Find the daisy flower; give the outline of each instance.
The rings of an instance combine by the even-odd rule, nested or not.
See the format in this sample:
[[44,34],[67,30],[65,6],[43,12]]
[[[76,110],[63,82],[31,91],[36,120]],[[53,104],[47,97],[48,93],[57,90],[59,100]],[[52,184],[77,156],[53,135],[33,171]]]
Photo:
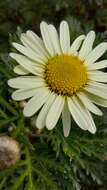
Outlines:
[[17,90],[12,94],[12,98],[17,101],[28,100],[24,108],[23,112],[25,117],[31,117],[39,111],[35,124],[37,128],[41,129],[46,126],[47,130],[52,130],[56,125],[60,117],[62,118],[62,122],[63,126],[64,136],[68,136],[70,131],[71,125],[71,118],[73,118],[77,124],[81,129],[86,130],[94,134],[96,131],[96,127],[90,112],[100,116],[102,115],[102,112],[96,105],[107,107],[107,85],[105,84],[107,81],[107,74],[99,70],[107,66],[107,60],[97,61],[105,52],[107,49],[107,43],[103,42],[93,49],[93,45],[95,38],[95,32],[91,31],[86,35],[81,35],[75,39],[71,45],[70,42],[70,34],[69,27],[66,21],[62,21],[60,24],[59,35],[58,34],[55,27],[52,25],[41,21],[40,27],[42,39],[36,35],[36,34],[29,30],[25,33],[22,33],[20,39],[22,44],[14,43],[13,42],[13,46],[17,49],[19,53],[10,53],[11,57],[18,62],[18,65],[14,68],[14,72],[21,76],[15,78],[8,81],[9,86]]

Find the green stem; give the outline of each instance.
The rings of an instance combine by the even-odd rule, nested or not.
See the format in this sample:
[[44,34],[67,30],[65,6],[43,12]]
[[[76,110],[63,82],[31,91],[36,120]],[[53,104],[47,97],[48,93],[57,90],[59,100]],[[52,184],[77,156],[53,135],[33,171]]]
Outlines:
[[32,171],[32,166],[30,154],[28,148],[26,148],[26,150],[27,162],[28,168],[29,182],[29,189],[32,190],[33,190],[33,184]]
[[28,172],[26,171],[23,173],[22,174],[18,179],[13,186],[12,188],[11,186],[11,190],[18,190],[18,189],[21,185],[25,178],[28,174]]
[[18,115],[17,111],[5,100],[1,95],[0,97],[0,104],[6,107],[9,112],[10,110],[10,114],[11,113],[14,115]]
[[2,189],[5,183],[7,178],[5,177],[4,177],[0,184],[0,190]]
[[11,118],[10,118],[3,120],[0,121],[0,128],[4,127],[4,126],[8,127],[8,124],[13,122],[14,121],[18,119],[18,117],[13,117]]

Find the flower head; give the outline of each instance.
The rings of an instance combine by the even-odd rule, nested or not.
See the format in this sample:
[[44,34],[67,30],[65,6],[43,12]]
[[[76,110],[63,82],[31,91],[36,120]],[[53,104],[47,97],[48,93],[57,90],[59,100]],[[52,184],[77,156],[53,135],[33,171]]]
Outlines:
[[[27,117],[33,116],[39,109],[40,111],[36,120],[35,125],[40,129],[46,126],[46,128],[50,130],[54,128],[59,120],[60,116],[62,116],[63,129],[65,137],[69,135],[71,124],[71,115],[77,124],[81,129],[90,131],[92,133],[96,133],[96,127],[90,112],[91,112],[97,115],[102,115],[102,112],[95,104],[102,106],[107,107],[107,85],[103,83],[107,83],[107,74],[99,70],[103,68],[107,67],[107,60],[97,61],[104,53],[107,49],[107,43],[104,42],[99,45],[93,49],[93,43],[95,39],[95,32],[91,31],[86,35],[79,35],[70,46],[70,34],[68,25],[66,21],[62,21],[60,25],[60,31],[59,36],[54,26],[50,24],[43,22],[40,25],[42,39],[37,36],[36,34],[31,31],[21,34],[21,38],[20,38],[22,45],[17,43],[13,43],[13,46],[22,54],[16,53],[10,53],[10,56],[14,59],[20,64],[14,68],[14,72],[21,76],[13,79],[8,80],[9,87],[10,86],[17,89],[12,95],[12,99],[19,101],[29,99],[23,110],[24,115]],[[22,76],[23,75],[28,75],[26,76]]]

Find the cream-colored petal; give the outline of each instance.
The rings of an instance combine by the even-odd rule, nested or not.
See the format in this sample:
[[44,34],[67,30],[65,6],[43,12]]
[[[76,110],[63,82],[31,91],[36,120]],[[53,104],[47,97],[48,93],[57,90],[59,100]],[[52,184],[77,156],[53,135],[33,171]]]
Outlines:
[[87,118],[88,126],[89,124],[88,131],[91,132],[93,134],[95,134],[96,130],[96,127],[93,119],[92,116],[88,110],[86,110]]
[[42,59],[41,58],[39,55],[30,48],[27,48],[24,46],[14,42],[14,43],[11,44],[18,50],[18,51],[26,56],[32,60],[36,62],[34,63],[40,64],[44,64],[45,61]]
[[102,98],[96,95],[95,95],[88,93],[87,94],[88,98],[91,98],[89,99],[95,103],[95,104],[103,107],[107,107],[107,99]]
[[79,57],[84,60],[90,52],[92,49],[93,44],[95,39],[95,32],[94,31],[90,31],[87,35],[83,43],[79,53]]
[[41,129],[45,126],[46,122],[45,123],[47,115],[51,106],[55,99],[56,95],[53,93],[52,93],[47,101],[44,105],[39,114],[36,121],[36,127],[40,129]]
[[60,55],[62,53],[59,40],[58,35],[58,34],[55,27],[52,25],[48,25],[49,30],[51,39],[55,53]]
[[46,126],[48,130],[50,130],[54,128],[57,123],[63,109],[65,99],[61,96],[59,96],[61,95],[57,96],[50,109],[47,116],[46,121]]
[[20,65],[26,69],[27,67],[27,70],[31,73],[35,75],[42,75],[42,74],[44,70],[42,67],[42,66],[39,65],[32,61],[26,57],[22,55],[15,53],[10,53],[10,56],[17,61]]
[[46,48],[50,55],[53,56],[55,55],[55,53],[52,43],[49,30],[48,27],[48,26],[45,22],[41,22],[40,27],[43,40]]
[[106,94],[107,90],[107,84],[104,84],[99,82],[93,81],[89,81],[89,83],[88,84],[94,88],[96,88],[100,89],[100,90],[105,92]]
[[48,99],[50,95],[50,92],[47,88],[43,87],[45,88],[41,87],[43,88],[38,88],[36,92],[34,97],[31,98],[25,106],[23,111],[24,115],[24,116],[29,117],[35,114],[43,105],[47,100]]
[[90,93],[105,99],[107,99],[107,90],[103,90],[102,92],[102,87],[101,89],[99,85],[99,87],[96,87],[90,84],[90,85],[87,86],[83,89],[86,91]]
[[26,34],[27,36],[32,39],[33,43],[34,41],[35,46],[37,46],[40,51],[47,57],[49,57],[49,55],[45,47],[43,42],[40,37],[39,37],[33,32],[29,30],[26,32]]
[[30,30],[27,30],[26,35],[31,38],[36,45],[38,45],[41,50],[45,51],[47,50],[44,50],[44,45],[43,41],[37,34]]
[[90,113],[86,108],[79,100],[79,98],[78,100],[75,96],[73,99],[74,99],[75,103],[78,107],[78,108],[80,111],[80,113],[81,111],[84,116],[85,121],[86,119],[87,125],[87,130],[94,134],[96,131],[96,127],[94,122]]
[[29,71],[20,65],[18,65],[14,67],[14,72],[19,75],[25,75],[29,74]]
[[65,54],[69,52],[70,46],[70,35],[68,23],[66,21],[62,21],[60,25],[60,42],[63,53],[65,53]]
[[[71,110],[71,113],[74,118],[74,119],[79,126],[81,128],[85,130],[87,130],[94,134],[96,132],[96,128],[90,113],[89,112],[79,100],[77,97],[73,97],[72,99],[73,104],[69,104],[69,101],[68,102],[69,109]],[[74,108],[75,110],[75,112],[74,114],[73,109]],[[74,106],[71,109],[72,105]]]
[[91,80],[101,82],[107,82],[107,73],[106,73],[99,71],[89,71],[88,73],[90,81]]
[[89,71],[94,70],[102,69],[107,67],[107,60],[101,60],[103,61],[96,62],[92,64],[88,65],[88,70],[91,70]]
[[84,116],[84,111],[79,108],[77,104],[75,104],[75,101],[71,98],[68,97],[67,99],[68,103],[68,107],[71,114],[74,120],[81,129],[86,130],[87,130],[88,126],[87,127],[87,122]]
[[43,79],[33,76],[29,76],[25,77],[19,77],[8,80],[8,85],[13,88],[18,88],[27,89],[31,88],[29,89],[34,88],[35,88],[43,86],[46,86],[45,81]]
[[104,54],[107,49],[107,43],[105,42],[102,43],[97,46],[95,46],[97,47],[93,49],[88,55],[85,60],[85,61],[87,64],[91,64],[95,62],[97,60]]
[[69,54],[73,54],[71,53],[77,54],[77,52],[79,49],[81,45],[83,40],[85,39],[85,35],[81,35],[75,39],[71,46],[69,50]]
[[62,113],[62,118],[63,128],[64,136],[67,137],[68,137],[69,133],[70,133],[71,125],[71,117],[68,107],[66,100],[64,106]]
[[86,108],[90,111],[97,115],[103,116],[102,115],[104,114],[102,112],[98,107],[93,104],[91,100],[87,97],[88,96],[84,94],[86,93],[80,92],[77,94],[79,98]]
[[15,90],[17,91],[13,92],[12,97],[14,100],[18,101],[26,99],[32,97],[36,94],[37,90],[36,88],[31,88],[33,89],[23,89]]
[[36,56],[40,57],[40,59],[44,60],[42,61],[47,61],[47,57],[46,56],[41,50],[41,48],[40,50],[36,44],[35,44],[33,40],[24,33],[21,34],[21,39],[20,37],[21,41],[26,48],[29,49],[29,48],[33,50],[31,51],[33,51],[38,55]]

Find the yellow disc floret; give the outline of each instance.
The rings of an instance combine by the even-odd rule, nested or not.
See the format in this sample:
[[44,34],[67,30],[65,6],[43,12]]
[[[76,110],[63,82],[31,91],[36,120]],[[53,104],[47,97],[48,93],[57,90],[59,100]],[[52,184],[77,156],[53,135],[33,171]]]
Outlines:
[[83,62],[77,56],[67,55],[56,55],[56,56],[49,59],[47,65],[46,63],[45,74],[45,80],[47,84],[51,90],[58,94],[64,95],[71,96],[81,89],[85,84],[86,86],[87,80],[87,71],[85,66]]

